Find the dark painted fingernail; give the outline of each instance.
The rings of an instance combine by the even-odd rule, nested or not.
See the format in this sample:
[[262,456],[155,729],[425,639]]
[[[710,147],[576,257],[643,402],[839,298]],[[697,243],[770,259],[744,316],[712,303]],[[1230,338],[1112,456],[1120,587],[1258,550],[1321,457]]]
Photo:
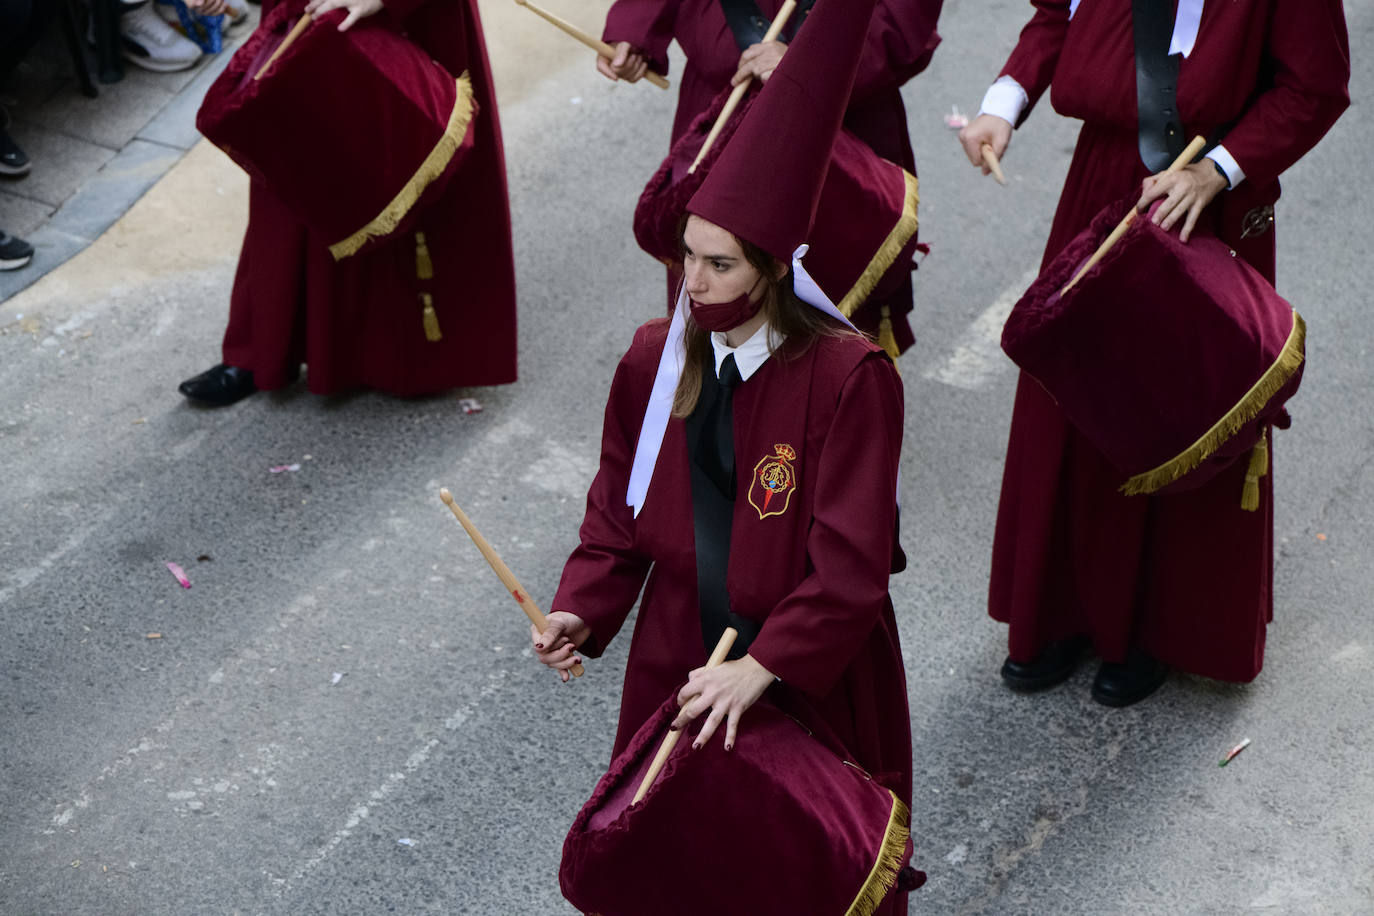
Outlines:
[[540,651],[544,650],[545,646],[541,643],[536,643],[535,648]]
[[733,748],[733,744],[727,743],[724,747],[725,752],[731,752]]
[[675,732],[679,730],[679,726],[675,724],[671,724],[673,725],[670,725],[669,730]]
[[701,744],[699,743],[694,743],[692,746],[692,750],[700,750],[701,748]]

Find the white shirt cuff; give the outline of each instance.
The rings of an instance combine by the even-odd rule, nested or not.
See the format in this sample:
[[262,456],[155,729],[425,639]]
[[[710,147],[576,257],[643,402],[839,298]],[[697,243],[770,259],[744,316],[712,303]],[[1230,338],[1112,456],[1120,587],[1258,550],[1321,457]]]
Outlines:
[[979,114],[988,114],[1002,118],[1015,127],[1022,114],[1029,105],[1029,98],[1023,87],[1012,76],[1002,76],[989,87],[982,101]]
[[1206,157],[1216,162],[1227,176],[1230,188],[1234,189],[1245,179],[1244,171],[1223,145],[1218,145],[1208,152]]

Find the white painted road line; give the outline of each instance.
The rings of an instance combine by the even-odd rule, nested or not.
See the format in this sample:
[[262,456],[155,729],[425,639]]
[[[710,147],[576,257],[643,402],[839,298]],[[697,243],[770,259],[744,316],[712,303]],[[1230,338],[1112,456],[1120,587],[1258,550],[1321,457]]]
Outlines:
[[966,390],[980,390],[986,388],[998,375],[1014,367],[1001,350],[1000,341],[1002,330],[1011,309],[1038,275],[1038,270],[1032,269],[1021,276],[969,325],[947,359],[922,373],[923,378]]

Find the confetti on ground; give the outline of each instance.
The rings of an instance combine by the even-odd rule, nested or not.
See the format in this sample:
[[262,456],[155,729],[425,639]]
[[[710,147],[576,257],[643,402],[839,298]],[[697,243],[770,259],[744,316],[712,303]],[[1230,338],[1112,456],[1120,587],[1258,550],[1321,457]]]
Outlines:
[[171,572],[183,589],[189,589],[192,587],[182,568],[177,564],[173,562],[166,562],[166,567]]
[[951,113],[944,116],[944,120],[947,127],[952,130],[960,130],[968,125],[969,121],[968,117],[960,112],[956,104],[952,108]]
[[301,469],[301,465],[297,463],[287,465],[287,464],[273,466],[269,468],[269,472],[273,474],[277,474],[285,472],[296,472]]
[[476,399],[470,398],[462,398],[458,400],[458,404],[465,414],[482,413],[482,405]]
[[1225,767],[1238,755],[1251,744],[1251,739],[1245,738],[1228,752],[1218,763],[1218,767]]
[[146,417],[141,417],[132,421],[132,425],[143,425],[148,422]]
[[413,847],[416,843],[410,838],[401,838],[397,840],[397,844],[409,847]]
[[212,562],[212,557],[207,554],[202,554],[197,556],[197,562]]
[[344,674],[339,672],[334,672],[331,679],[331,684],[337,685],[341,680]]
[[146,635],[146,639],[152,640],[163,639],[163,634],[156,632],[152,632],[147,634]]
[[1316,539],[1323,542],[1327,540],[1327,535],[1323,533],[1316,533]]

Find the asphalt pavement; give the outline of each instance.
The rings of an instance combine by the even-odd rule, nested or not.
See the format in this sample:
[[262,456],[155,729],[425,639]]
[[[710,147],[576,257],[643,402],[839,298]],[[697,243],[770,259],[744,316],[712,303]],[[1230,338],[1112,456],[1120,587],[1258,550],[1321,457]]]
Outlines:
[[[577,534],[611,374],[635,327],[662,310],[662,268],[636,248],[628,224],[638,193],[665,151],[674,95],[603,80],[575,47],[547,54],[487,21],[502,99],[520,294],[520,383],[406,401],[368,392],[320,399],[299,386],[218,411],[192,408],[174,391],[177,382],[217,361],[246,198],[244,177],[213,148],[198,146],[92,246],[0,308],[0,723],[0,913],[178,916],[182,914],[571,913],[556,886],[562,837],[609,760],[627,639],[565,687],[532,660],[524,619],[436,495],[446,485],[537,598],[547,603]],[[1363,236],[1374,194],[1368,175],[1371,7],[1348,4],[1356,103],[1318,148],[1288,174],[1278,212],[1279,288],[1307,317],[1309,368],[1276,451],[1276,607],[1262,674],[1249,686],[1176,675],[1149,701],[1119,711],[1088,698],[1093,665],[1044,695],[1012,695],[997,680],[1007,633],[985,614],[989,553],[1015,373],[996,345],[999,319],[1036,268],[1076,128],[1043,106],[1013,140],[1003,189],[970,168],[943,119],[953,105],[973,111],[1030,11],[1023,2],[948,0],[934,64],[904,90],[921,176],[921,237],[933,247],[917,273],[916,347],[901,359],[907,408],[903,462],[903,539],[911,566],[891,582],[907,665],[915,754],[914,861],[931,875],[912,912],[963,914],[1374,914],[1374,638],[1368,618],[1374,586],[1374,381],[1366,300],[1374,277]],[[1253,744],[1225,769],[1217,758],[1247,736]],[[165,563],[183,567],[192,588],[182,589]]]

